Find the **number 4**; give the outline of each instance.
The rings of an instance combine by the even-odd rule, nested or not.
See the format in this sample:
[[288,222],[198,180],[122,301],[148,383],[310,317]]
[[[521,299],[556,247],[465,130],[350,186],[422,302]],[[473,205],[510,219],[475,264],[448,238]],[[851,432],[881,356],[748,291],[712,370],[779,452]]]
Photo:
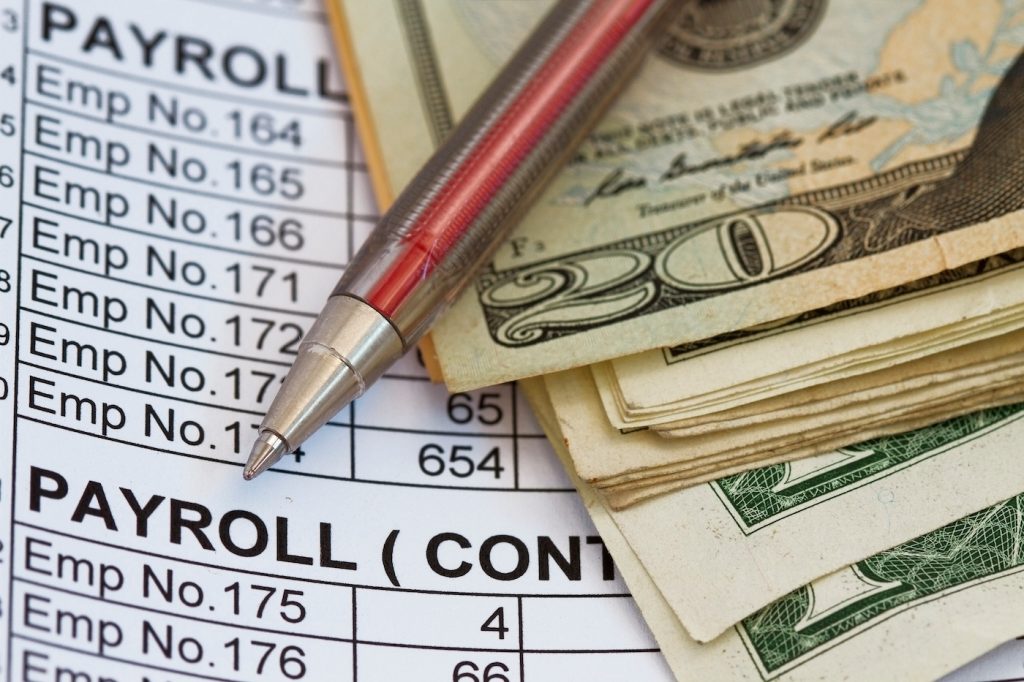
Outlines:
[[504,607],[499,607],[490,615],[480,628],[481,632],[494,632],[498,634],[499,639],[503,640],[509,628],[505,626],[504,617]]

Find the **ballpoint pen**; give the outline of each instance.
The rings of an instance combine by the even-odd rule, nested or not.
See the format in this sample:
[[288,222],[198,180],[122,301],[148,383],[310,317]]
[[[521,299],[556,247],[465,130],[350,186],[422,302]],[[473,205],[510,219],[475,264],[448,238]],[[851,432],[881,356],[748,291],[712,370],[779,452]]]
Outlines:
[[302,444],[314,432],[360,394],[422,337],[436,317],[455,299],[545,183],[554,174],[632,74],[680,2],[676,0],[561,0],[544,18],[446,140],[395,201],[347,267],[321,313],[300,344],[296,360],[262,422],[242,476],[250,480]]

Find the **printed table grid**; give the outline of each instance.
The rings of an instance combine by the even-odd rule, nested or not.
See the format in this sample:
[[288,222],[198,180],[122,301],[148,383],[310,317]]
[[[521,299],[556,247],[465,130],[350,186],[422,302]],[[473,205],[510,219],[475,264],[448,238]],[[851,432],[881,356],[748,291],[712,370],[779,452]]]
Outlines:
[[[0,401],[14,446],[0,522],[11,526],[0,573],[9,580],[4,628],[6,674],[78,673],[211,680],[344,678],[374,680],[413,670],[442,679],[555,679],[566,670],[661,664],[649,634],[622,630],[637,620],[634,607],[565,476],[548,462],[537,464],[544,438],[513,384],[454,396],[429,383],[413,354],[387,373],[370,395],[347,407],[298,455],[286,458],[265,485],[286,485],[297,503],[334,496],[381,501],[384,519],[350,502],[352,520],[340,524],[323,500],[297,515],[278,507],[259,517],[243,507],[217,507],[220,491],[188,480],[189,471],[216,478],[239,472],[249,439],[317,306],[375,219],[352,114],[336,80],[313,85],[278,74],[280,92],[230,87],[137,66],[122,45],[121,62],[57,39],[102,15],[114,31],[135,20],[143,33],[172,18],[132,16],[133,4],[85,2],[53,12],[75,12],[75,28],[57,28],[45,42],[35,26],[42,2],[22,1],[23,41],[10,56],[20,73],[17,246],[0,265],[17,273],[15,291],[0,306],[13,341],[0,355],[13,369],[9,406]],[[180,0],[172,6],[216,23],[266,25],[287,16],[279,31],[324,33],[324,14],[314,2],[286,6],[226,0]],[[122,118],[68,98],[48,101],[56,86],[39,81],[63,76],[130,99],[132,110]],[[153,101],[207,113],[206,128],[188,129],[152,114]],[[520,519],[550,505],[556,522]],[[216,41],[219,33],[200,22],[189,31]],[[189,178],[181,161],[187,157],[207,166]],[[402,506],[412,497],[422,500],[418,516]],[[371,539],[373,524],[394,528]],[[112,162],[112,153],[130,157],[122,167]],[[339,161],[325,140],[346,151]],[[96,468],[99,455],[119,464]],[[491,525],[476,529],[476,515]]]

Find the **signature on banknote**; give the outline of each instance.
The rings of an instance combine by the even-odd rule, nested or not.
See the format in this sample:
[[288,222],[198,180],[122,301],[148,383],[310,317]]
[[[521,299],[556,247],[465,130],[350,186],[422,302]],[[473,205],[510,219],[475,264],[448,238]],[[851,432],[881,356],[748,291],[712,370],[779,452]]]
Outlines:
[[[764,140],[756,139],[742,144],[736,152],[692,163],[686,151],[674,157],[668,167],[653,181],[647,177],[631,172],[620,166],[614,169],[603,178],[583,202],[584,207],[596,200],[618,196],[630,191],[647,188],[654,182],[667,183],[686,176],[762,158],[773,152],[800,147],[807,143],[807,139],[786,129]],[[877,121],[876,116],[861,116],[855,111],[849,111],[831,124],[813,140],[818,144],[860,132]]]

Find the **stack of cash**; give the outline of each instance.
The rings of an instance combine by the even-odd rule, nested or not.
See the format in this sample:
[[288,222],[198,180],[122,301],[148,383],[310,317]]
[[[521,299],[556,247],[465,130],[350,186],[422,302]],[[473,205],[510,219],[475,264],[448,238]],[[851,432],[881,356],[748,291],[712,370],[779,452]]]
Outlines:
[[[475,282],[435,328],[424,358],[454,392],[517,379],[582,496],[679,679],[930,679],[1021,632],[1015,618],[1024,599],[1024,476],[1016,446],[1024,431],[1024,202],[1024,0],[865,2],[850,0],[679,0],[689,6],[639,74]],[[329,2],[378,199],[385,207],[447,134],[550,4],[547,0],[395,0],[389,3]]]

